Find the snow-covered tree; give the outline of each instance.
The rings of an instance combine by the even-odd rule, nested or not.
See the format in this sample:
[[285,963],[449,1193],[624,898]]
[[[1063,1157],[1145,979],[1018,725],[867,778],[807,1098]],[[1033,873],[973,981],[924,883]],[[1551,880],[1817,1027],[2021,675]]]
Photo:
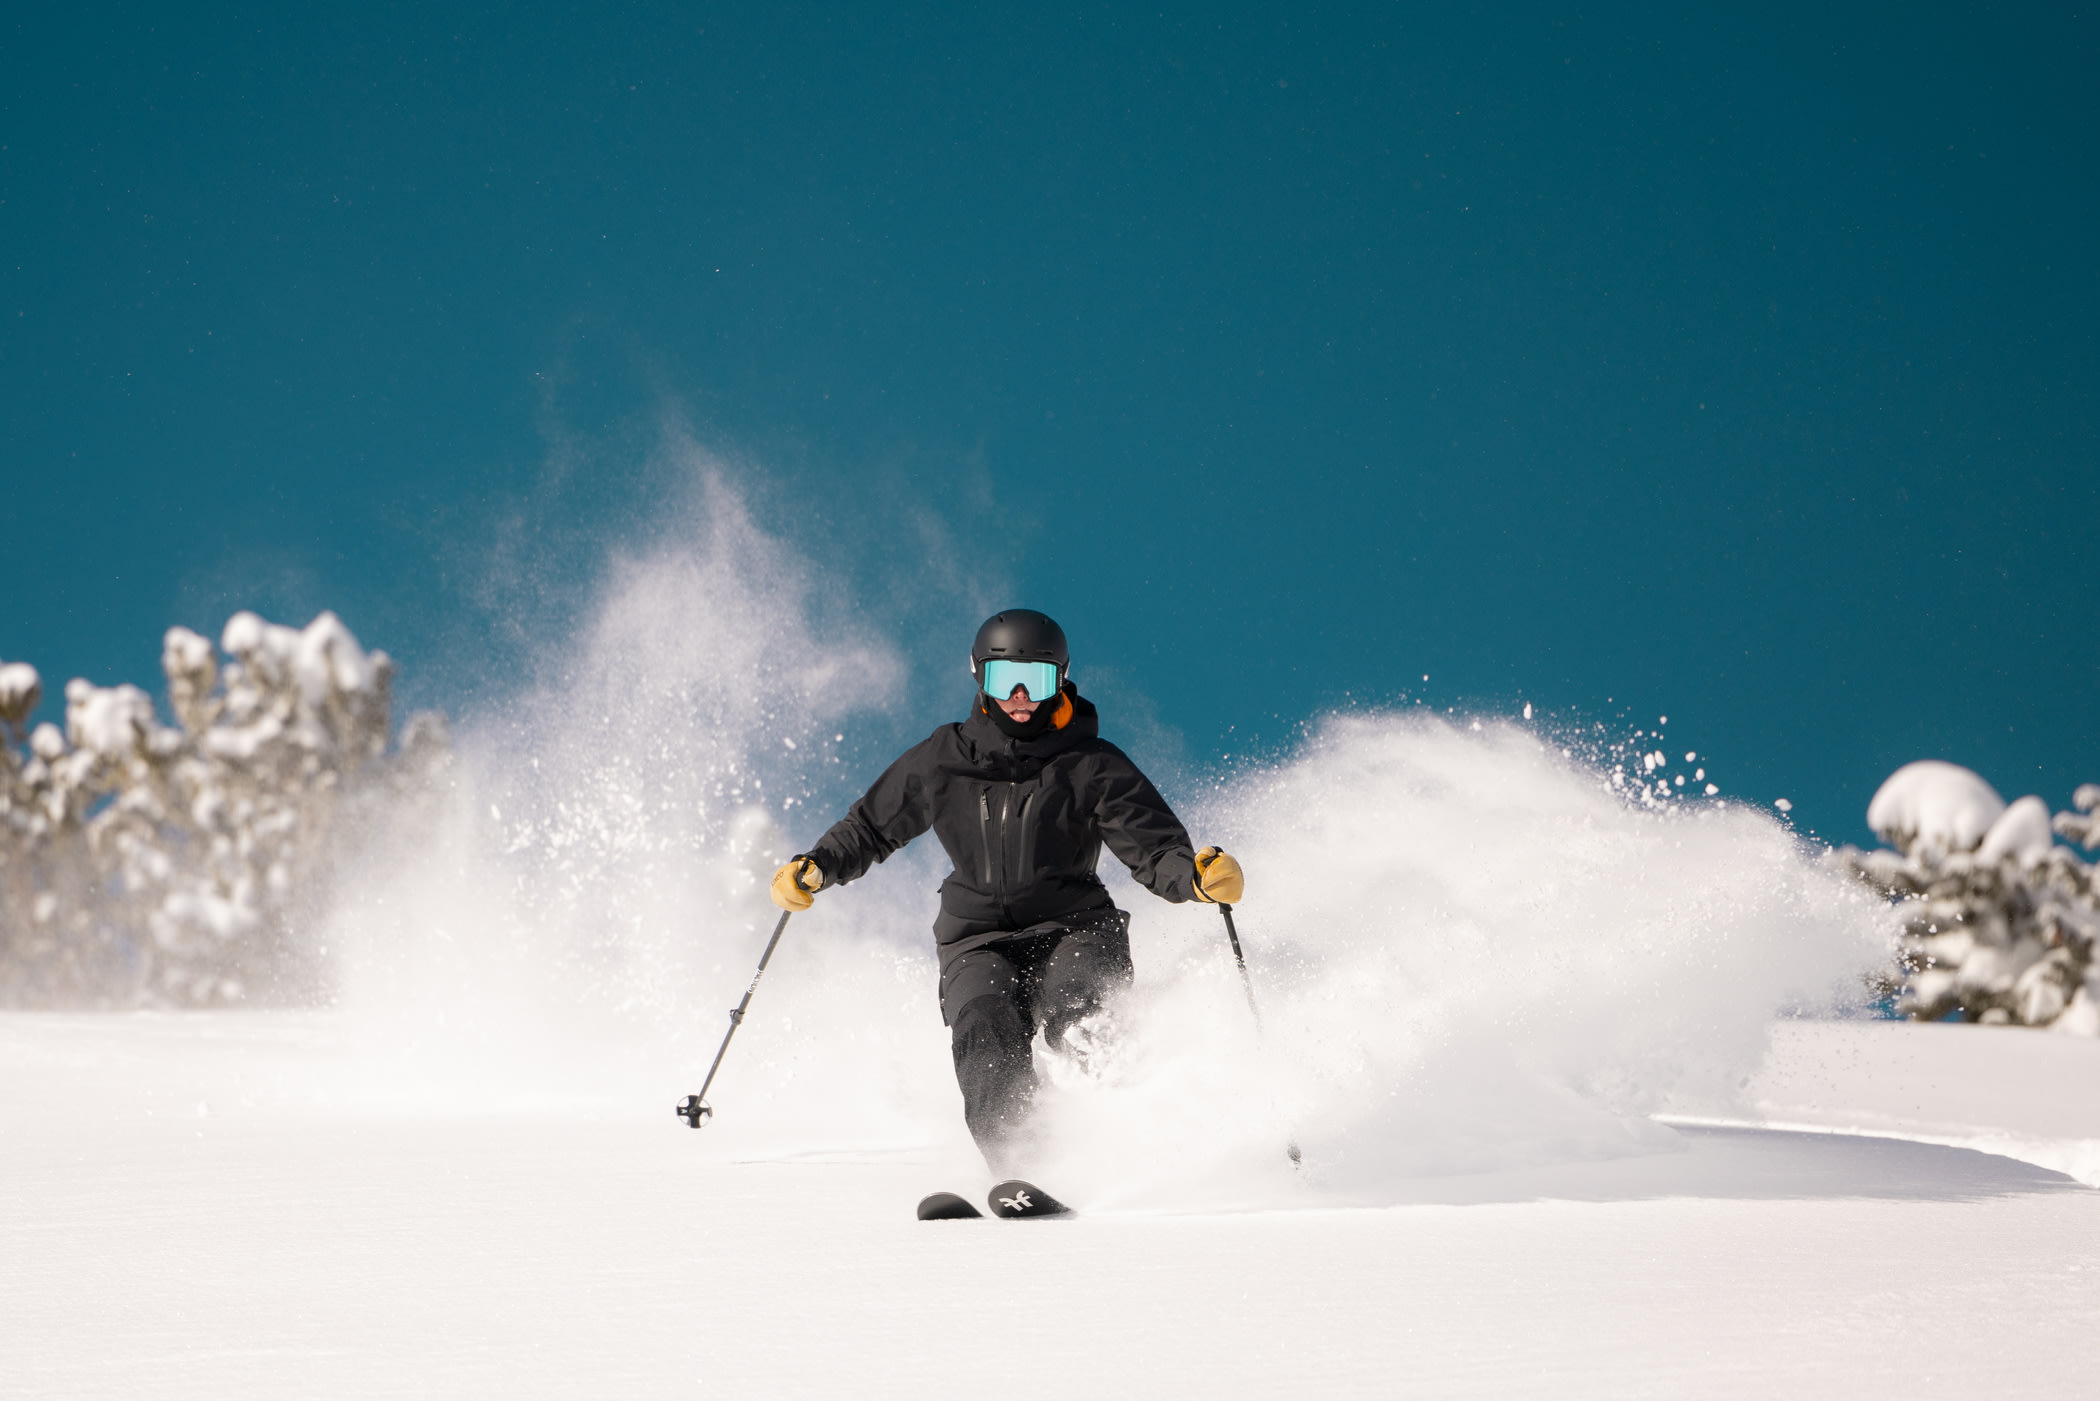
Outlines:
[[2008,1022],[2100,1036],[2100,968],[2093,954],[2100,935],[2100,870],[2054,839],[2057,834],[2090,849],[2100,846],[2100,785],[2085,784],[2074,793],[2074,810],[2052,816],[2040,797],[2026,796],[2008,805],[1982,777],[1955,764],[1926,760],[1903,766],[1880,787],[1868,809],[1868,824],[1890,848],[1868,852],[1846,845],[1831,855],[1844,869],[1899,905],[1904,915],[1898,1009],[1913,1018]]
[[175,725],[163,725],[151,699],[136,686],[99,687],[77,678],[66,686],[65,726],[27,724],[43,693],[36,671],[22,662],[0,666],[0,1003],[15,1005],[206,1005],[312,997],[326,980],[319,949],[300,929],[324,897],[360,808],[430,779],[447,754],[441,719],[417,717],[388,754],[391,659],[365,650],[332,612],[294,630],[242,611],[227,623],[220,640],[223,664],[206,638],[179,626],[165,635],[162,660]]

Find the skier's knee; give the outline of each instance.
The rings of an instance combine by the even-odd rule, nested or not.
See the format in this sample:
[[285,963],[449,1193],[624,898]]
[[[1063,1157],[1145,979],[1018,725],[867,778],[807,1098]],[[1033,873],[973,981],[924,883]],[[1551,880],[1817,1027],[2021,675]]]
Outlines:
[[953,1050],[960,1070],[966,1057],[1019,1053],[1025,1056],[1033,1033],[1014,999],[1007,995],[992,993],[973,998],[954,1014],[951,1025]]
[[1096,1016],[1102,1010],[1103,1002],[1096,989],[1087,985],[1076,985],[1062,990],[1058,997],[1046,1000],[1043,1029],[1046,1041],[1053,1046],[1061,1045],[1069,1029]]
[[1094,961],[1075,960],[1055,971],[1057,976],[1047,980],[1038,997],[1038,1006],[1046,1038],[1055,1046],[1069,1028],[1097,1018],[1108,1008],[1113,998],[1128,985],[1128,977],[1115,967]]

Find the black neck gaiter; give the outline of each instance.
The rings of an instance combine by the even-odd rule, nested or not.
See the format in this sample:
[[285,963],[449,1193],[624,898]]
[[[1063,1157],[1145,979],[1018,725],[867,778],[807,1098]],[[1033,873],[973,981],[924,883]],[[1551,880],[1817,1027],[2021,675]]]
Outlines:
[[988,698],[981,699],[980,704],[993,722],[1004,734],[1016,739],[1031,739],[1049,733],[1053,727],[1053,722],[1062,700],[1062,696],[1047,703],[1038,706],[1027,721],[1017,721],[1008,716],[1002,708]]

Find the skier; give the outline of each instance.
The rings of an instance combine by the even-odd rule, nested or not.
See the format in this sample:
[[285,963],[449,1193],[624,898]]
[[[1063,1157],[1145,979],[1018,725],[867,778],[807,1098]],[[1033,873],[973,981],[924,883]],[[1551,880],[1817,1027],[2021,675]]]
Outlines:
[[1127,912],[1117,908],[1095,870],[1104,843],[1146,888],[1171,902],[1237,903],[1244,887],[1239,863],[1215,846],[1195,851],[1187,832],[1149,780],[1120,749],[1099,737],[1097,710],[1070,683],[1067,638],[1057,623],[1038,611],[1014,609],[993,616],[980,627],[969,657],[977,693],[967,720],[942,726],[898,759],[815,845],[778,868],[770,886],[774,902],[790,912],[809,909],[816,891],[852,881],[931,827],[954,867],[943,883],[934,929],[940,966],[939,997],[970,1131],[994,1173],[1005,1173],[1025,1146],[1020,1137],[1037,1085],[1031,1043],[1039,1029],[1050,1047],[1085,1064],[1092,1049],[1089,1020],[1133,977]]

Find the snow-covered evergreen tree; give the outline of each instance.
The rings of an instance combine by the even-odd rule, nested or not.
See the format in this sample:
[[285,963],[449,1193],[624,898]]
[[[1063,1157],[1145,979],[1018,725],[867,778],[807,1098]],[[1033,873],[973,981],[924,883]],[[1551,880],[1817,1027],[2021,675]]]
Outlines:
[[2052,838],[2058,834],[2090,849],[2100,846],[2100,785],[2085,784],[2074,793],[2074,810],[2052,816],[2041,799],[2030,795],[2008,804],[1975,772],[1941,761],[1918,761],[1900,769],[1880,787],[1869,807],[1868,823],[1890,848],[1868,852],[1846,845],[1831,855],[1842,867],[1886,897],[1899,902],[1904,913],[1898,1010],[1913,1018],[2008,1022],[2100,1036],[2100,967],[2093,956],[2100,933],[2100,870]]
[[166,633],[162,659],[175,725],[163,725],[150,698],[136,686],[99,687],[77,678],[66,686],[65,726],[27,724],[43,694],[39,676],[23,662],[0,669],[0,1005],[203,1005],[310,998],[326,981],[319,948],[301,935],[301,921],[320,905],[360,807],[428,780],[447,754],[441,719],[412,719],[396,752],[388,755],[391,659],[365,650],[333,612],[293,630],[242,611],[227,623],[220,640],[224,663],[206,638],[179,626]]

